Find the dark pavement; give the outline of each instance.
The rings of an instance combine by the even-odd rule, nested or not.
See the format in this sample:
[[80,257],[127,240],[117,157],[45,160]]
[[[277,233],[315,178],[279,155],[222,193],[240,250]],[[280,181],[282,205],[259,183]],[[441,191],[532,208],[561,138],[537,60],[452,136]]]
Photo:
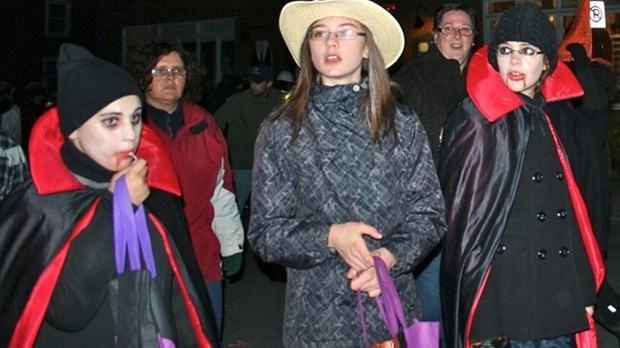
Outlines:
[[[224,289],[225,299],[225,311],[223,341],[223,347],[246,347],[261,348],[282,347],[282,327],[284,304],[284,272],[281,267],[265,265],[247,247],[245,255],[245,268],[241,277],[235,281],[227,281]],[[607,270],[609,281],[615,289],[620,289],[620,195],[614,198],[614,204]],[[620,344],[616,337],[601,327],[597,327],[600,348],[619,348]]]
[[246,248],[244,258],[244,270],[239,280],[226,281],[224,291],[224,310],[223,347],[246,347],[261,348],[282,347],[282,327],[284,306],[285,272],[282,267],[263,263],[252,253],[246,240]]
[[[609,253],[607,263],[607,276],[610,283],[615,290],[620,292],[620,195],[615,195],[613,201],[613,205],[612,220],[608,253]],[[620,347],[620,343],[616,337],[598,325],[597,330],[600,348],[616,348]]]

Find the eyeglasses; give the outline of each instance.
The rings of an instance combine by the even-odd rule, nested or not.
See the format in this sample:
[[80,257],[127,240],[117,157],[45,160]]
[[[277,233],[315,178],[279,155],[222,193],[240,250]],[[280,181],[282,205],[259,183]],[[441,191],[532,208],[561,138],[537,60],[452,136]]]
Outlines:
[[530,47],[525,47],[518,49],[513,49],[509,47],[505,46],[503,46],[498,48],[498,54],[501,56],[508,56],[512,54],[513,53],[517,53],[521,56],[527,57],[531,57],[543,53],[542,51],[536,51],[534,48]]
[[359,36],[366,36],[366,33],[362,32],[357,32],[352,29],[344,29],[338,31],[332,32],[324,30],[313,30],[309,32],[308,36],[309,40],[314,41],[325,41],[329,39],[330,35],[333,34],[336,39],[341,40],[352,40]]
[[458,32],[460,36],[471,36],[475,34],[475,30],[469,27],[455,28],[451,26],[445,26],[447,27],[437,28],[438,32],[439,31],[443,34],[449,36],[454,36]]
[[183,77],[187,74],[187,70],[184,68],[153,68],[150,73],[154,76],[168,76],[168,74],[173,74],[171,75]]

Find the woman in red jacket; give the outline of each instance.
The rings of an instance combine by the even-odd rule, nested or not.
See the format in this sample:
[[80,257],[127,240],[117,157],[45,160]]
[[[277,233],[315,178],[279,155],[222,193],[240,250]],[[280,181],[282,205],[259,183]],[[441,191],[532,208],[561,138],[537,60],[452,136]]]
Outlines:
[[235,200],[231,169],[226,141],[210,112],[191,101],[190,97],[198,80],[197,68],[190,55],[178,45],[164,42],[149,42],[132,52],[127,68],[138,81],[145,94],[145,106],[146,122],[153,127],[171,156],[180,182],[185,213],[188,222],[193,248],[205,282],[219,331],[221,331],[223,306],[222,297],[222,267],[228,277],[238,273],[242,263],[243,229]]

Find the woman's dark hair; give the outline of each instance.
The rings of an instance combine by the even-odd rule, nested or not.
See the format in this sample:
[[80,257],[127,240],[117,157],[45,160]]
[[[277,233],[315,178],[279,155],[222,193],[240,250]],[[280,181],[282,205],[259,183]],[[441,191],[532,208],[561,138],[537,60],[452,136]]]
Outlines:
[[200,100],[201,96],[200,77],[200,71],[193,57],[182,48],[179,44],[162,41],[152,41],[144,44],[138,47],[130,53],[125,69],[138,81],[138,84],[142,91],[147,91],[153,80],[151,73],[151,69],[155,67],[162,57],[174,52],[179,54],[187,70],[186,81],[184,92],[184,96],[195,101]]
[[450,11],[462,11],[468,14],[470,18],[472,26],[475,31],[476,27],[476,13],[475,9],[463,3],[446,3],[436,10],[434,20],[434,30],[437,30],[441,22],[442,18],[444,14]]

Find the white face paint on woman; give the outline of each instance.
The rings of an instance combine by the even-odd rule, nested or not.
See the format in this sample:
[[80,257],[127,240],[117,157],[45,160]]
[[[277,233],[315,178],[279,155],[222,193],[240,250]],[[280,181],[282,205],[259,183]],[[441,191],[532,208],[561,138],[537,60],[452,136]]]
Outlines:
[[545,56],[539,48],[526,42],[521,42],[509,41],[499,45],[496,53],[499,71],[501,78],[505,85],[513,91],[521,93],[532,98],[534,95],[542,74],[548,68],[545,62]]
[[135,152],[139,143],[142,127],[141,115],[142,105],[139,97],[135,95],[129,95],[118,99],[103,108],[77,129],[69,135],[69,140],[73,142],[77,149],[84,153],[101,166],[111,171],[116,172],[129,166],[133,160],[130,153]]

